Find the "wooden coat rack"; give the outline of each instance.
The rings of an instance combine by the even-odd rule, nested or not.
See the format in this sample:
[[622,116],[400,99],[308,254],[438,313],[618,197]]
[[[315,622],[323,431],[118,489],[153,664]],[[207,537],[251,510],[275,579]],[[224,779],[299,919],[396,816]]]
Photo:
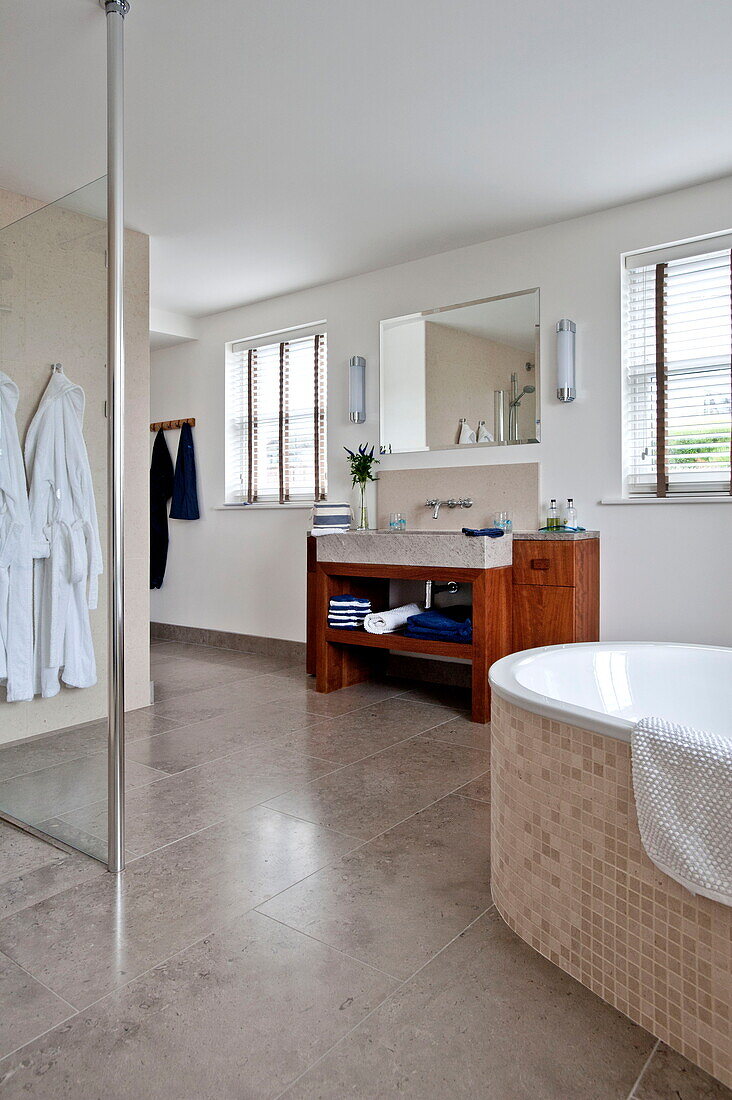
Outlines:
[[164,431],[178,429],[184,425],[195,426],[196,421],[195,418],[184,418],[181,419],[150,423],[150,432],[156,432],[161,429]]

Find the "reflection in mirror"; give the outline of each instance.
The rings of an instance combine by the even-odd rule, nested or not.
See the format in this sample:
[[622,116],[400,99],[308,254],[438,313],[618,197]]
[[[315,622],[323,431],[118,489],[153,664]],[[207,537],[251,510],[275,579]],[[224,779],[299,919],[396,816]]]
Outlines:
[[437,450],[458,447],[539,442],[539,293],[537,289],[381,321],[380,371],[381,446],[394,452]]

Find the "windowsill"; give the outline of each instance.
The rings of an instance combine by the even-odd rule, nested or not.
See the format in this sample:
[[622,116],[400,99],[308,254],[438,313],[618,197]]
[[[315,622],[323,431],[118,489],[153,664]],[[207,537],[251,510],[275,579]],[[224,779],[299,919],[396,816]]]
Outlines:
[[677,494],[662,498],[650,496],[646,497],[639,496],[629,497],[603,498],[598,503],[602,505],[658,505],[681,504],[732,504],[732,495],[687,495]]
[[225,504],[213,507],[213,510],[228,511],[248,511],[271,510],[293,510],[308,509],[312,510],[314,501],[293,501],[285,503],[273,501],[271,502],[259,502],[251,504]]

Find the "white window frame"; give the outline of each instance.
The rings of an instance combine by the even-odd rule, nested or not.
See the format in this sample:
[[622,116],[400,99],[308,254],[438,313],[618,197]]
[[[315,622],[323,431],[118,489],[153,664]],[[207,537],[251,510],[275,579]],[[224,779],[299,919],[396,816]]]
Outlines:
[[[603,503],[613,504],[632,503],[651,503],[656,504],[690,502],[697,503],[731,503],[730,476],[726,474],[721,480],[705,479],[683,482],[671,479],[665,495],[658,495],[654,474],[645,486],[632,477],[633,448],[629,437],[634,423],[630,407],[631,383],[629,373],[631,358],[629,343],[631,329],[628,311],[631,270],[732,250],[732,230],[721,232],[621,254],[622,350],[622,369],[623,497],[606,499]],[[648,369],[648,378],[655,382],[655,361]]]
[[315,499],[312,493],[304,495],[293,495],[284,502],[271,494],[263,495],[253,502],[247,501],[241,491],[234,494],[231,489],[238,476],[235,472],[234,465],[241,473],[241,465],[237,462],[231,442],[231,434],[234,423],[231,406],[231,386],[234,372],[241,370],[241,355],[248,350],[283,342],[294,341],[319,334],[326,338],[323,387],[324,416],[322,430],[323,436],[321,480],[327,494],[327,322],[323,320],[227,342],[225,346],[225,365],[224,500],[223,509],[288,509],[311,508]]

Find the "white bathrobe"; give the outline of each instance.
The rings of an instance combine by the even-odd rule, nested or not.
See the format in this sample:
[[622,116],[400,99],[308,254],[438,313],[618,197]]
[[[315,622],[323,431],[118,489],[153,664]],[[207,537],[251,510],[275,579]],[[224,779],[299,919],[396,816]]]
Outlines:
[[69,381],[62,372],[54,372],[28,430],[25,451],[26,467],[28,474],[34,572],[34,689],[46,698],[58,694],[61,680],[68,686],[82,688],[96,684],[97,675],[88,611],[97,607],[98,576],[102,571],[102,559],[91,473],[82,431],[85,399],[83,389]]
[[6,374],[0,372],[0,682],[6,685],[7,701],[30,700],[33,696],[32,569],[31,533],[25,473],[15,418],[18,401],[18,388]]

